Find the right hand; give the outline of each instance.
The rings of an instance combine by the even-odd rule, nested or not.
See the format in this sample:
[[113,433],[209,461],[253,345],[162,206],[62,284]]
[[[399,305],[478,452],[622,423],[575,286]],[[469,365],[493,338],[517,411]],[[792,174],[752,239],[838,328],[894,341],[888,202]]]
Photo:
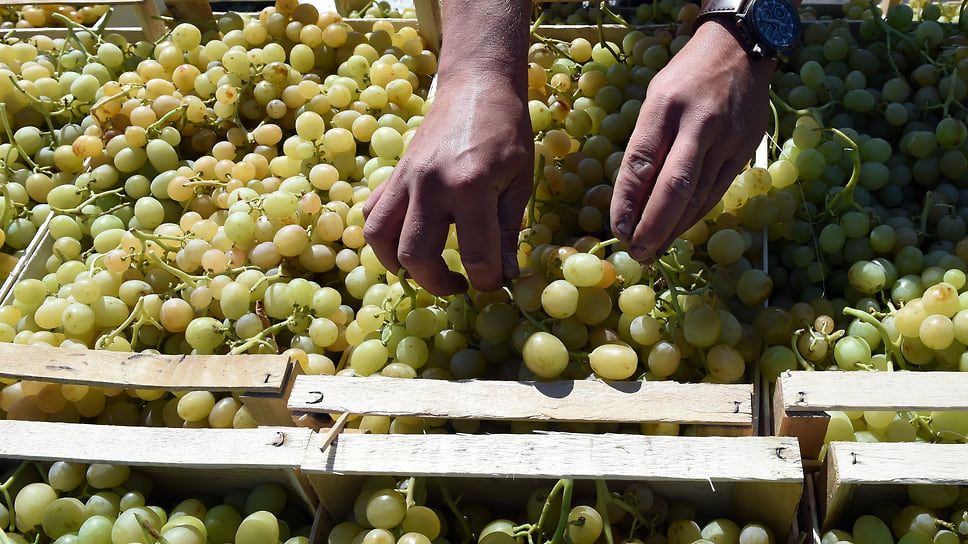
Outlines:
[[363,209],[366,220],[363,234],[380,261],[391,273],[405,267],[410,277],[429,292],[441,296],[465,291],[468,283],[461,274],[449,270],[441,256],[451,223],[455,223],[463,266],[471,283],[476,289],[485,291],[499,289],[504,279],[518,275],[517,245],[523,212],[531,194],[534,163],[534,145],[526,99],[506,75],[480,70],[473,73],[463,72],[441,80],[437,95],[407,150],[389,178],[372,192]]

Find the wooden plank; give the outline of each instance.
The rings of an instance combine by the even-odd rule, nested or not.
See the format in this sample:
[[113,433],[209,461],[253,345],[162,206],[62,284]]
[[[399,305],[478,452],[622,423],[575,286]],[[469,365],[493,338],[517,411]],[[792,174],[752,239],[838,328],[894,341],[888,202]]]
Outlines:
[[823,525],[824,530],[833,526],[852,508],[863,508],[888,496],[904,495],[906,484],[947,484],[968,485],[968,473],[965,469],[965,461],[968,457],[968,444],[888,443],[832,442],[828,447],[826,462],[826,487],[824,501],[826,508]]
[[549,433],[545,434],[497,435],[386,435],[342,434],[322,453],[316,445],[309,448],[302,469],[308,473],[364,474],[403,474],[419,476],[444,476],[510,478],[556,478],[565,477],[595,479],[700,482],[771,482],[801,484],[802,472],[796,439],[781,437],[692,437],[603,434]]
[[0,420],[0,436],[5,437],[6,444],[0,451],[0,459],[31,459],[45,461],[67,460],[65,461],[116,463],[135,466],[170,465],[185,468],[295,468],[300,465],[312,434],[310,430],[296,427],[263,427],[252,429],[179,429],[148,427],[124,427],[118,426]]
[[794,436],[798,438],[801,450],[801,456],[805,459],[817,459],[823,446],[829,419],[829,415],[822,411],[806,411],[788,412],[785,406],[784,399],[785,391],[789,391],[785,383],[790,373],[785,373],[776,381],[773,398],[773,434],[780,436]]
[[905,371],[885,372],[845,372],[837,371],[821,372],[799,371],[784,373],[780,378],[782,382],[782,406],[786,412],[815,411],[844,411],[867,410],[904,411],[928,411],[933,410],[968,411],[968,372],[909,372]]
[[143,389],[162,389],[170,391],[198,390],[279,393],[283,388],[291,363],[283,355],[162,355],[146,353],[115,352],[100,350],[80,350],[52,347],[0,343],[0,377],[52,382]]
[[213,21],[214,17],[210,2],[206,1],[190,0],[164,0],[165,4],[172,16],[177,21],[186,21],[199,22]]
[[5,445],[0,451],[0,460],[71,461],[85,463],[121,464],[142,469],[153,477],[156,487],[180,492],[187,488],[204,489],[208,492],[227,491],[239,486],[271,481],[285,485],[293,495],[309,507],[314,507],[318,501],[308,481],[298,470],[312,435],[308,429],[269,427],[250,429],[175,429],[0,420],[0,436],[4,437]]
[[404,380],[376,376],[363,378],[340,376],[298,376],[289,401],[288,407],[295,412],[349,413],[378,415],[462,418],[496,420],[650,422],[697,423],[744,426],[752,426],[752,385],[684,384],[672,382],[604,382],[596,380],[562,381],[547,382]]
[[762,521],[770,524],[781,538],[787,534],[794,518],[802,492],[802,473],[796,439],[771,437],[677,437],[633,435],[552,433],[523,435],[341,435],[324,452],[319,452],[320,437],[315,437],[301,468],[319,494],[320,502],[339,520],[347,508],[346,496],[354,496],[362,476],[379,474],[444,477],[449,488],[460,488],[465,499],[482,494],[493,502],[502,497],[522,497],[528,494],[520,487],[536,480],[571,478],[578,480],[645,481],[658,494],[668,498],[690,500],[703,514],[714,517],[725,516],[745,522]]
[[292,389],[296,376],[303,374],[300,364],[290,364],[282,386],[279,390],[265,393],[257,392],[247,392],[239,397],[240,401],[246,406],[259,426],[295,426],[296,422],[291,411],[287,407],[287,401]]

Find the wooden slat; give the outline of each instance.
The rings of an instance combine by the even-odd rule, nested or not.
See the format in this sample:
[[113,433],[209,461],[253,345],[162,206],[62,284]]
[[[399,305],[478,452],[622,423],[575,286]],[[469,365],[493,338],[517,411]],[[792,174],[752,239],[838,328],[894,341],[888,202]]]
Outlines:
[[[593,435],[553,433],[520,435],[341,435],[323,452],[311,444],[302,469],[317,490],[321,503],[339,516],[345,509],[353,475],[385,474],[441,477],[461,481],[469,480],[468,486],[487,489],[488,497],[514,493],[513,484],[538,479],[634,480],[647,482],[655,492],[669,498],[685,498],[709,516],[726,516],[746,522],[756,520],[770,524],[782,539],[791,526],[802,492],[802,472],[796,439],[772,437],[675,437],[603,434]],[[518,490],[516,496],[526,496]]]
[[184,494],[185,490],[203,491],[207,493],[228,491],[238,487],[272,481],[285,485],[291,493],[308,507],[313,507],[318,501],[308,481],[298,470],[312,436],[310,429],[269,427],[250,429],[176,429],[0,420],[0,436],[4,437],[4,445],[0,450],[0,460],[72,461],[76,462],[120,464],[137,467],[152,476],[156,487]]
[[669,480],[699,482],[755,481],[801,483],[802,472],[796,439],[783,437],[681,437],[608,434],[546,433],[542,434],[462,435],[388,435],[342,434],[322,453],[318,447],[310,447],[302,469],[308,473],[367,474],[402,474],[426,476],[521,478],[574,478],[628,480]]
[[594,380],[542,382],[409,380],[379,377],[298,376],[289,399],[288,407],[295,412],[341,413],[506,420],[706,423],[713,425],[752,426],[752,385],[684,384],[669,382],[605,382]]
[[883,499],[889,495],[905,496],[905,484],[968,484],[968,472],[965,468],[968,457],[968,444],[885,443],[833,442],[828,447],[826,462],[826,490],[823,502],[827,506],[822,528],[826,529],[837,523],[851,508],[868,506]]
[[909,411],[939,410],[968,411],[968,372],[840,372],[836,371],[824,372],[799,371],[784,373],[780,378],[782,382],[782,407],[788,412],[831,410],[840,411],[866,410]]
[[420,34],[424,39],[429,49],[435,53],[439,53],[442,39],[442,25],[440,5],[440,0],[413,0],[415,12],[417,17],[418,23],[417,27]]
[[41,346],[34,346],[0,343],[0,377],[40,381],[142,389],[162,389],[170,391],[197,390],[280,393],[285,385],[290,365],[287,357],[280,355],[159,355],[143,353],[127,353],[98,350],[79,350]]
[[0,420],[0,436],[5,437],[5,446],[0,449],[0,459],[31,459],[45,461],[63,460],[89,463],[93,462],[114,463],[136,466],[169,465],[184,468],[295,468],[300,465],[312,434],[310,430],[296,427],[263,427],[252,429],[178,429],[147,427],[136,427]]

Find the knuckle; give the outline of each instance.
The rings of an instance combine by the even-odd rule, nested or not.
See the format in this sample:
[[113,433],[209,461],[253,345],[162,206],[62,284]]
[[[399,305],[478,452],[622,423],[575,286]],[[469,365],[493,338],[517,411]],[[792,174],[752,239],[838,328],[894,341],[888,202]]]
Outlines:
[[696,184],[692,177],[684,174],[677,174],[667,179],[665,184],[668,191],[678,198],[685,200],[692,200],[695,193]]

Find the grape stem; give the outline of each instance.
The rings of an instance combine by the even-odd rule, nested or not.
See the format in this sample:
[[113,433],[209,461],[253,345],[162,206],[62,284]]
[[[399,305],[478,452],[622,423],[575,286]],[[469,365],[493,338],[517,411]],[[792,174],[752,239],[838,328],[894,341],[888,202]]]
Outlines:
[[125,190],[123,186],[96,193],[92,192],[90,196],[73,208],[64,209],[58,208],[54,206],[50,206],[50,209],[60,214],[69,215],[83,215],[83,208],[97,201],[101,197],[109,195],[118,195],[123,194]]
[[610,517],[608,511],[608,506],[612,500],[611,495],[604,480],[596,480],[595,483],[597,499],[597,504],[603,506],[599,510],[602,520],[602,528],[605,538],[605,544],[614,544],[613,534],[612,534]]
[[[6,103],[0,103],[0,121],[7,136],[11,147],[17,149],[19,154],[34,171],[49,170],[46,168],[40,168],[32,159],[15,141],[7,116]],[[10,169],[8,157],[4,157],[4,170],[9,174],[13,171]]]
[[138,512],[134,512],[134,517],[138,522],[147,541],[157,541],[157,544],[169,544],[167,540],[153,527],[149,520],[141,516]]
[[445,503],[458,521],[462,530],[463,536],[461,544],[468,544],[476,540],[466,516],[459,509],[458,504],[459,498],[455,500],[443,482],[435,479],[435,482],[440,490],[441,494]]
[[567,518],[570,510],[574,486],[574,481],[571,479],[562,479],[562,499],[559,522],[554,534],[549,544],[561,544],[564,539],[566,527],[568,524]]
[[558,480],[551,490],[546,498],[537,522],[533,524],[528,524],[516,527],[512,530],[514,538],[516,539],[522,536],[527,536],[529,543],[534,544],[533,535],[541,530],[553,505],[553,499],[563,490],[565,480]]
[[537,222],[535,214],[536,198],[537,191],[540,183],[543,179],[543,174],[545,163],[545,158],[542,154],[538,158],[534,174],[534,180],[531,195],[527,207],[527,211],[526,228],[532,228]]
[[810,334],[806,329],[797,329],[791,337],[791,349],[796,357],[801,368],[807,371],[815,371],[816,369],[811,362],[806,359],[801,353],[799,349],[798,342],[799,337],[805,334]]
[[[869,313],[850,307],[845,307],[842,312],[846,315],[854,317],[874,327],[880,334],[885,347],[889,348],[888,355],[888,361],[889,365],[894,361],[903,369],[908,370],[910,369],[905,360],[899,343],[893,340],[881,321]],[[890,371],[894,367],[888,366]]]
[[296,315],[291,315],[285,320],[265,328],[258,334],[242,343],[231,348],[228,354],[231,355],[243,354],[251,348],[257,345],[262,345],[272,347],[265,339],[270,336],[296,322]]
[[613,237],[611,239],[599,242],[589,249],[586,253],[593,254],[597,254],[598,252],[606,247],[619,243],[621,241],[618,239]]
[[835,215],[839,215],[846,211],[851,206],[858,207],[853,198],[853,192],[859,180],[861,165],[859,147],[853,140],[840,130],[835,128],[826,128],[822,131],[828,131],[838,136],[847,144],[848,148],[846,151],[850,157],[853,167],[851,175],[843,190],[832,197],[828,203],[827,209]]
[[607,3],[603,1],[600,5],[601,13],[605,15],[614,22],[623,26],[629,29],[635,30],[635,28],[622,17],[611,10]]
[[[603,19],[600,14],[597,25],[598,29],[600,44],[605,49],[614,57],[617,62],[624,63],[624,60],[621,55],[614,50],[605,38],[603,23]],[[607,9],[606,4],[603,0],[600,5],[602,10]]]
[[[140,323],[144,320],[149,320],[160,329],[164,328],[144,312],[144,298],[139,298],[126,319],[117,327],[109,333],[100,337],[95,344],[95,349],[106,349],[121,332],[133,324],[136,320]],[[132,340],[137,336],[133,333]]]

